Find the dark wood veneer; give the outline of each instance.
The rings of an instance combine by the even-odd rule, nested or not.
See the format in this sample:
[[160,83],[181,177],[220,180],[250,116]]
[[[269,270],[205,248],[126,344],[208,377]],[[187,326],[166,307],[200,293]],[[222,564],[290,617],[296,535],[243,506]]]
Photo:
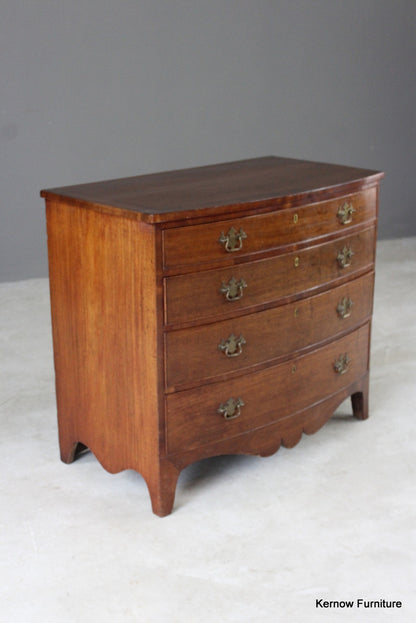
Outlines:
[[237,213],[251,206],[255,209],[272,200],[274,207],[291,207],[301,200],[308,203],[356,191],[371,185],[375,185],[382,175],[378,172],[350,167],[271,156],[258,158],[189,169],[179,170],[51,189],[42,191],[42,197],[64,198],[67,202],[71,200],[111,213],[121,210],[130,211],[140,220],[156,223],[201,216],[215,216],[226,213]]
[[[371,269],[374,259],[375,228],[372,227],[352,236],[333,241],[312,246],[280,256],[254,261],[225,269],[220,269],[170,277],[165,280],[166,296],[166,323],[171,326],[188,321],[211,320],[220,316],[234,316],[237,311],[250,309],[254,311],[256,307],[274,304],[280,299],[301,292],[311,291],[334,284],[363,272]],[[229,302],[220,291],[222,283],[227,284],[233,276],[239,282],[242,278],[247,285],[241,299]],[[337,256],[344,246],[351,247],[354,253],[350,266],[341,269],[337,261]],[[299,264],[295,265],[296,258],[299,258]]]
[[[323,395],[333,395],[351,384],[351,380],[365,375],[368,369],[368,354],[369,324],[340,339],[309,354],[300,356],[278,365],[234,379],[186,391],[178,392],[167,396],[167,453],[172,454],[246,432],[269,424],[299,411],[319,401]],[[244,405],[238,418],[227,421],[217,413],[217,405],[227,400],[230,396],[243,398]],[[351,361],[348,371],[342,375],[334,374],[334,362],[343,352],[348,352]]]
[[[165,332],[166,348],[165,360],[166,378],[166,386],[168,392],[186,389],[205,380],[211,380],[216,377],[228,375],[259,365],[266,365],[300,350],[304,350],[334,337],[350,331],[366,321],[371,316],[374,273],[370,272],[345,284],[313,296],[258,312],[187,329]],[[222,339],[226,339],[232,334],[244,337],[245,343],[242,347],[242,353],[234,357],[228,357],[217,347]],[[352,309],[346,318],[342,318],[336,308],[344,298],[352,300]]]
[[[179,272],[184,266],[191,265],[193,270],[199,265],[217,261],[234,260],[256,253],[268,253],[272,250],[285,248],[294,243],[298,244],[305,241],[318,239],[336,234],[343,235],[367,221],[374,221],[376,214],[377,197],[376,188],[370,188],[365,191],[331,200],[300,207],[295,211],[291,209],[270,212],[265,214],[248,216],[198,225],[166,229],[164,233],[164,270]],[[232,227],[238,230],[242,227],[247,237],[240,252],[233,254],[227,253],[223,245],[218,242],[222,232],[226,232]],[[352,227],[341,223],[337,217],[337,211],[347,200],[357,207]],[[198,247],[194,244],[198,240]]]

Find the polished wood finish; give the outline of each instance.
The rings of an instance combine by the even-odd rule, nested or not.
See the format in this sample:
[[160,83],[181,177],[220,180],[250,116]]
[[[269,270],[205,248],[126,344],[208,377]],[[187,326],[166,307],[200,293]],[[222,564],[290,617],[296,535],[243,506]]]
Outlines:
[[[225,453],[272,454],[282,444],[291,448],[303,435],[315,432],[347,396],[351,396],[354,417],[364,420],[368,415],[368,366],[373,287],[379,172],[280,158],[265,158],[41,191],[46,203],[53,337],[61,460],[69,463],[88,447],[110,473],[132,468],[142,474],[148,486],[154,512],[162,517],[172,511],[178,474],[187,465],[199,459]],[[217,346],[233,334],[245,336],[239,355],[230,358]],[[237,251],[227,252],[223,239],[231,228],[245,232]],[[233,277],[243,281],[240,300],[227,300],[223,290]],[[353,206],[355,211],[345,224],[337,213],[344,204]],[[351,265],[342,268],[338,256],[346,249],[352,251]],[[229,412],[219,407],[231,398],[245,404]],[[350,299],[344,319],[336,309]]]
[[[237,265],[231,268],[213,270],[169,277],[165,280],[166,294],[166,324],[174,325],[216,318],[220,316],[233,316],[238,312],[254,311],[274,304],[282,298],[313,291],[319,288],[324,288],[370,269],[374,261],[375,228],[373,227],[351,236],[265,259]],[[240,299],[229,301],[221,292],[221,284],[228,283],[233,276],[238,281],[243,278],[247,285]],[[341,269],[336,257],[344,246],[352,248],[354,254],[350,266]]]
[[271,156],[194,168],[58,188],[42,191],[41,196],[62,199],[69,203],[74,203],[109,214],[117,214],[121,210],[129,217],[152,223],[176,222],[180,219],[211,217],[225,214],[234,215],[253,210],[290,207],[313,202],[358,191],[368,186],[374,186],[382,176],[379,172],[337,165]]
[[[229,376],[255,366],[267,365],[294,352],[298,352],[347,332],[368,320],[372,312],[372,300],[374,273],[368,273],[362,277],[316,295],[255,313],[188,329],[165,332],[166,351],[165,360],[167,392],[180,390],[212,380],[219,376]],[[226,339],[232,334],[244,337],[245,341],[240,356],[228,357],[218,347],[222,339]],[[336,308],[345,297],[353,302],[350,314],[346,318],[342,318]]]
[[163,508],[163,489],[167,474],[176,473],[171,464],[154,462],[159,455],[159,421],[154,415],[159,411],[158,368],[160,341],[158,331],[161,290],[156,278],[156,232],[153,227],[121,217],[110,216],[48,200],[47,213],[51,299],[59,431],[62,461],[67,462],[74,460],[79,442],[92,450],[102,465],[113,473],[129,468],[139,471],[146,480],[156,512]]
[[[266,457],[272,455],[282,446],[292,449],[301,439],[303,433],[309,435],[318,431],[333,414],[336,408],[347,398],[351,395],[353,410],[353,415],[359,419],[366,419],[369,411],[356,411],[354,405],[354,398],[361,401],[363,396],[368,397],[368,374],[332,396],[326,396],[315,404],[266,426],[232,437],[226,437],[188,451],[169,456],[169,460],[180,470],[200,459],[227,454],[241,454],[256,455]],[[368,410],[368,399],[365,404]]]
[[[329,396],[338,392],[350,384],[352,379],[362,377],[368,370],[368,350],[369,328],[367,324],[361,328],[336,341],[309,354],[294,358],[277,366],[272,366],[261,371],[187,391],[176,392],[167,396],[167,454],[172,454],[246,432],[272,423],[293,414],[322,399],[322,394]],[[244,402],[240,416],[228,421],[217,412],[218,406],[231,397],[241,397]],[[345,374],[337,374],[333,368],[338,355],[347,352],[351,360],[348,370]]]
[[[350,225],[355,226],[376,219],[376,188],[371,188],[360,193],[310,205],[302,206],[295,210],[286,209],[258,215],[243,217],[232,220],[223,220],[212,223],[168,229],[164,233],[164,268],[177,270],[189,264],[194,270],[196,264],[214,261],[229,261],[238,260],[248,254],[263,254],[275,249],[280,249],[291,244],[322,237],[329,234],[342,233],[347,227],[337,216],[339,208],[347,201],[353,205],[355,210]],[[219,242],[221,233],[227,233],[233,226],[238,232],[242,227],[246,237],[242,242],[241,250],[231,253],[226,251],[225,246]]]

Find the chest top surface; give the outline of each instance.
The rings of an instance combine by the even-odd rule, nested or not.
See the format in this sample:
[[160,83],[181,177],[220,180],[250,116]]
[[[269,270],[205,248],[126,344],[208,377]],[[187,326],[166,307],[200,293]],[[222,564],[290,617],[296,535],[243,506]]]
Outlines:
[[206,166],[49,189],[41,191],[41,196],[47,199],[61,199],[78,204],[88,205],[109,213],[128,212],[131,217],[150,223],[160,223],[197,217],[207,217],[230,213],[238,213],[252,209],[266,207],[273,201],[273,208],[285,208],[359,190],[377,183],[384,174],[376,171],[339,165],[271,156]]

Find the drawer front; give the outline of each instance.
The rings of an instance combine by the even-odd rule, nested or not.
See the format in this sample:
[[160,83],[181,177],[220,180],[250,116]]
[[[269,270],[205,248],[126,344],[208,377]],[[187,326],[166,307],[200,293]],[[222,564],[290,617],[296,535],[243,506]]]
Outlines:
[[213,442],[232,437],[269,424],[289,416],[343,389],[363,376],[368,368],[369,325],[367,324],[343,338],[303,356],[256,373],[248,374],[233,380],[207,385],[201,388],[176,393],[166,396],[167,412],[167,448],[169,454],[188,450]]
[[164,267],[170,269],[228,258],[235,258],[272,249],[280,246],[310,239],[347,229],[351,226],[356,225],[375,218],[377,200],[376,189],[372,188],[360,193],[332,200],[270,213],[205,224],[164,230]]
[[[374,261],[375,229],[371,228],[351,236],[275,257],[226,268],[165,278],[165,319],[167,324],[181,323],[206,319],[222,316],[232,316],[237,311],[273,302],[281,298],[314,289],[319,286],[343,278],[372,265]],[[349,249],[354,254],[349,258]]]
[[169,390],[175,390],[184,385],[247,368],[260,363],[269,361],[328,339],[332,336],[349,330],[365,321],[372,314],[372,306],[374,273],[370,273],[351,282],[306,299],[246,316],[209,325],[165,333],[166,357],[166,385]]

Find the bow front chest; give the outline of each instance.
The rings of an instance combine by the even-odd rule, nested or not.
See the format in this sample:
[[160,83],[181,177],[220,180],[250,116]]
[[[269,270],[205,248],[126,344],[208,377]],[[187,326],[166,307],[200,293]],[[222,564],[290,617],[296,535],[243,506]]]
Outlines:
[[305,434],[317,431],[346,397],[351,396],[353,414],[362,420],[368,416],[369,355],[379,183],[383,173],[341,166],[275,157],[268,157],[41,191],[46,201],[51,303],[60,447],[62,460],[68,463],[88,447],[110,473],[134,468],[146,479],[154,512],[162,517],[172,511],[178,474],[186,465],[208,456],[238,453],[270,455],[282,445],[292,447]]

